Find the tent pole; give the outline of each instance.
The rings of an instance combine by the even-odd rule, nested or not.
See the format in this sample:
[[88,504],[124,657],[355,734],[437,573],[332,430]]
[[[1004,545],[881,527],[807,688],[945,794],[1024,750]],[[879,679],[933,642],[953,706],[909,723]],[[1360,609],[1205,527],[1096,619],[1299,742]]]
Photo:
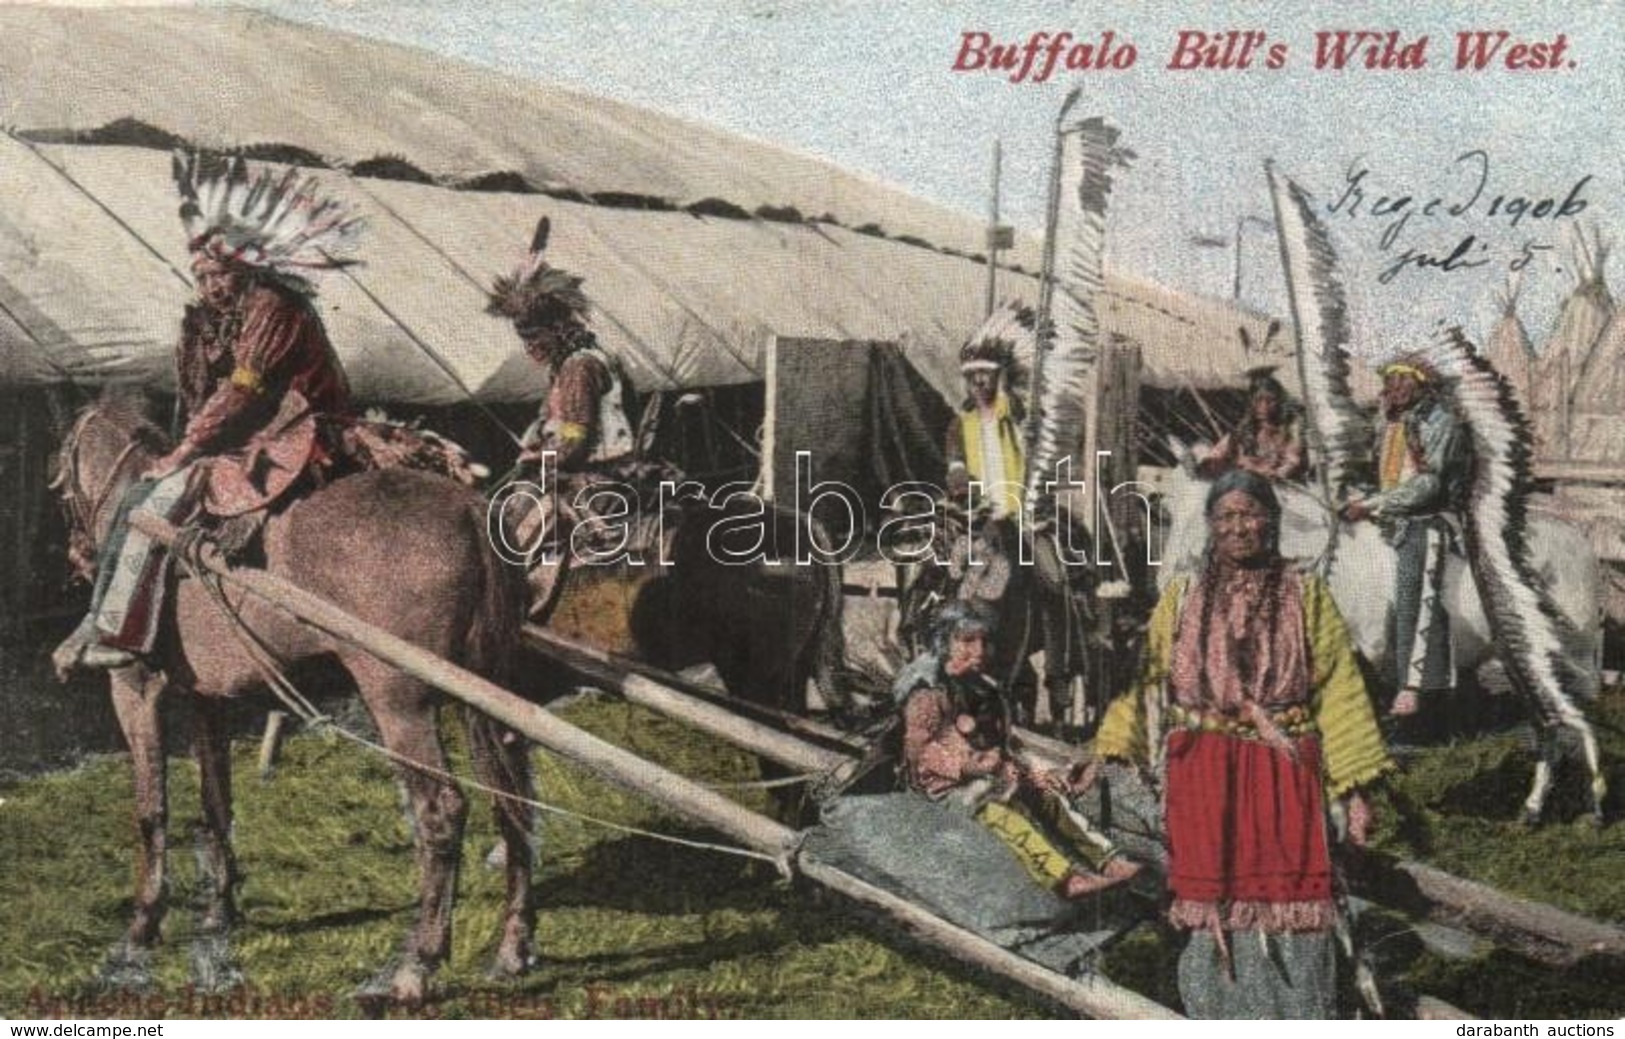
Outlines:
[[991,186],[989,216],[987,232],[987,246],[988,254],[984,317],[991,317],[995,307],[999,248],[1000,182],[1002,159],[1000,139],[995,138],[992,144],[991,157]]

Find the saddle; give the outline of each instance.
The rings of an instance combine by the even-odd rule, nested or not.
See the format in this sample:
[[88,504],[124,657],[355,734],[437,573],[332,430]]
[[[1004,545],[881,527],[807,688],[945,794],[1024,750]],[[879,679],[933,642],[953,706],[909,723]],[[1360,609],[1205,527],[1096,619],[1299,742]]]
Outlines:
[[288,493],[317,455],[318,440],[317,415],[303,395],[292,390],[283,396],[277,414],[238,450],[199,461],[198,482],[201,509],[209,515],[222,520],[264,510]]
[[[626,558],[669,559],[683,513],[677,502],[666,502],[662,512],[658,489],[659,482],[673,478],[673,470],[658,463],[628,463],[559,475],[557,494],[516,496],[517,508],[502,507],[505,546],[524,559],[532,597],[526,615],[538,623],[548,617],[562,590],[566,575],[578,566],[619,566]],[[633,492],[632,512],[597,511],[603,503],[595,495],[580,496],[595,486],[612,486]]]
[[316,414],[304,396],[293,390],[284,395],[276,415],[239,450],[200,461],[197,488],[199,509],[193,523],[205,527],[225,558],[240,562],[251,553],[267,519],[323,484],[353,473],[379,469],[406,468],[436,473],[472,487],[488,474],[488,469],[472,461],[461,447],[435,433],[399,423],[374,413],[360,419]]

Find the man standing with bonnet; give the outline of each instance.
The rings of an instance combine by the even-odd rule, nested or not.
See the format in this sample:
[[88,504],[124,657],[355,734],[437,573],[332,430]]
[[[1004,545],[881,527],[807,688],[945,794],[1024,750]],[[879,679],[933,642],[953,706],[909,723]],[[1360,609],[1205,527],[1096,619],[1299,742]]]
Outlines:
[[1439,374],[1426,360],[1408,355],[1380,367],[1383,383],[1380,399],[1384,420],[1378,458],[1378,494],[1346,504],[1342,516],[1349,521],[1375,520],[1396,553],[1396,583],[1392,638],[1395,698],[1390,711],[1396,718],[1416,714],[1426,693],[1450,689],[1454,683],[1448,618],[1442,602],[1442,575],[1452,536],[1449,518],[1457,511],[1471,467],[1470,440],[1456,417],[1439,399]]

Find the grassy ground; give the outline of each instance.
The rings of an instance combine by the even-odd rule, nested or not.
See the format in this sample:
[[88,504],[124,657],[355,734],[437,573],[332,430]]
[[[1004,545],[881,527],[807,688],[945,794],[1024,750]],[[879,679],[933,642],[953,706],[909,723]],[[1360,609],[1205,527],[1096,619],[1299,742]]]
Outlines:
[[[548,1017],[1022,1016],[1036,1011],[879,942],[807,894],[793,893],[766,863],[678,847],[553,816],[543,824],[538,945],[547,961],[535,975],[513,986],[483,976],[497,936],[501,881],[477,862],[494,838],[483,804],[475,815],[460,894],[452,960],[439,976],[444,997],[426,1011],[445,1017],[526,1016]],[[238,745],[237,849],[245,874],[240,900],[246,919],[235,948],[253,990],[237,1007],[208,1005],[187,993],[188,904],[195,876],[185,833],[197,813],[197,779],[189,760],[172,764],[173,905],[158,966],[165,1009],[183,1016],[308,1010],[318,1016],[354,1016],[359,1010],[346,996],[388,959],[412,918],[416,891],[408,831],[387,766],[349,744],[302,736],[289,742],[280,772],[268,786],[253,778],[254,746]],[[128,915],[130,878],[130,785],[125,761],[107,756],[64,774],[0,786],[0,839],[9,866],[0,876],[0,982],[0,1015],[48,1016],[52,1006],[135,1011],[99,996],[89,982]],[[652,716],[616,703],[588,701],[569,709],[567,717],[624,746],[709,782],[756,779],[753,760]],[[608,820],[706,839],[547,754],[538,754],[538,780],[546,801]],[[765,797],[750,791],[742,800],[765,809]]]
[[[196,776],[185,758],[172,763],[172,914],[158,959],[159,989],[135,1004],[99,994],[89,981],[128,916],[132,842],[128,769],[117,755],[95,759],[69,773],[0,783],[0,842],[8,866],[0,879],[0,1015],[55,1016],[67,1012],[141,1016],[355,1016],[360,1010],[347,996],[389,958],[412,917],[416,889],[408,833],[386,765],[349,744],[302,736],[289,741],[278,777],[266,785],[253,776],[254,746],[238,745],[237,849],[245,874],[237,954],[250,986],[213,1002],[188,991],[187,951],[194,872],[187,833],[197,814]],[[554,816],[543,824],[538,943],[546,961],[535,975],[511,986],[484,977],[498,922],[500,878],[477,864],[493,833],[482,803],[474,817],[451,962],[439,975],[441,997],[423,1012],[444,1017],[1012,1017],[1045,1013],[905,944],[875,938],[865,924],[808,891],[792,890],[764,863],[682,848]],[[1596,834],[1583,825],[1574,779],[1563,783],[1552,826],[1529,834],[1513,821],[1529,771],[1516,737],[1496,736],[1433,750],[1412,763],[1401,787],[1419,808],[1406,825],[1384,824],[1385,847],[1592,916],[1625,922],[1625,823]],[[1419,987],[1484,1015],[1616,1015],[1625,1009],[1617,984],[1588,967],[1555,973],[1498,953],[1447,962],[1398,937],[1381,942],[1383,966]],[[565,717],[634,751],[701,780],[726,784],[756,777],[751,759],[646,713],[614,702],[587,700],[568,708]],[[569,809],[665,832],[704,836],[545,754],[536,755],[543,799]],[[1114,978],[1173,1006],[1171,938],[1149,928],[1120,947],[1106,965]],[[1625,744],[1607,737],[1614,789],[1625,789]],[[1614,691],[1603,717],[1625,728],[1625,693]],[[765,796],[748,790],[740,800],[765,810]]]

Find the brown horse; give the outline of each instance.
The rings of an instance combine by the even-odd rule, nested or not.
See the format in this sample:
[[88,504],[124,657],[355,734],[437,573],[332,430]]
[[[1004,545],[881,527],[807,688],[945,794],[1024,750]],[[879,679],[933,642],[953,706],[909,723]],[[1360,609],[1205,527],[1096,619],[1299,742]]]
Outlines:
[[[791,713],[808,713],[807,682],[814,682],[827,709],[843,722],[862,712],[862,700],[849,685],[846,667],[841,566],[830,561],[794,562],[796,541],[824,543],[823,529],[811,518],[764,502],[686,502],[668,552],[669,564],[658,567],[631,604],[629,627],[639,657],[668,671],[711,662],[731,697]],[[760,537],[759,554],[730,546],[738,558],[728,555],[730,539],[754,545]]]
[[[619,581],[626,589],[619,611],[634,654],[645,663],[670,671],[708,662],[715,667],[729,695],[741,701],[796,715],[808,712],[807,682],[815,683],[826,707],[839,717],[857,715],[864,701],[848,682],[843,628],[842,567],[818,556],[808,563],[795,563],[797,547],[826,546],[828,538],[817,520],[750,495],[683,495],[660,516],[652,493],[644,495],[625,483],[584,483],[555,499],[567,503],[579,488],[613,489],[629,505],[602,520],[538,497],[510,509],[506,487],[493,496],[493,538],[501,538],[518,565],[529,564],[530,618],[546,625],[559,606],[600,581]],[[619,549],[610,557],[574,550],[578,532],[598,528]],[[506,535],[494,526],[508,523]]]
[[[355,474],[321,487],[269,520],[264,533],[265,568],[360,618],[495,681],[503,681],[517,633],[523,590],[485,542],[483,501],[472,491],[444,477],[396,468]],[[222,727],[223,701],[266,685],[230,620],[198,580],[182,579],[172,598],[172,624],[151,660],[111,673],[111,697],[132,757],[139,839],[134,919],[105,969],[106,981],[142,985],[165,911],[166,796],[161,694],[168,689],[190,697],[194,708],[194,751],[201,774],[204,899],[201,928],[214,952],[194,956],[194,969],[206,984],[233,980],[225,939],[236,916],[229,745]],[[285,669],[308,661],[336,664],[351,678],[391,753],[422,766],[397,765],[410,806],[421,884],[418,917],[398,958],[365,986],[361,995],[410,1002],[422,1000],[429,973],[449,954],[452,909],[468,802],[456,784],[443,778],[448,764],[435,721],[440,694],[360,650],[305,626],[255,598],[229,595],[231,610]],[[95,544],[104,543],[128,484],[167,446],[134,397],[106,397],[81,412],[60,453],[59,479],[73,525]],[[495,970],[518,975],[532,963],[531,812],[521,799],[531,791],[525,743],[486,717],[467,712],[473,764],[479,783],[515,797],[493,798],[506,856],[506,907]]]

